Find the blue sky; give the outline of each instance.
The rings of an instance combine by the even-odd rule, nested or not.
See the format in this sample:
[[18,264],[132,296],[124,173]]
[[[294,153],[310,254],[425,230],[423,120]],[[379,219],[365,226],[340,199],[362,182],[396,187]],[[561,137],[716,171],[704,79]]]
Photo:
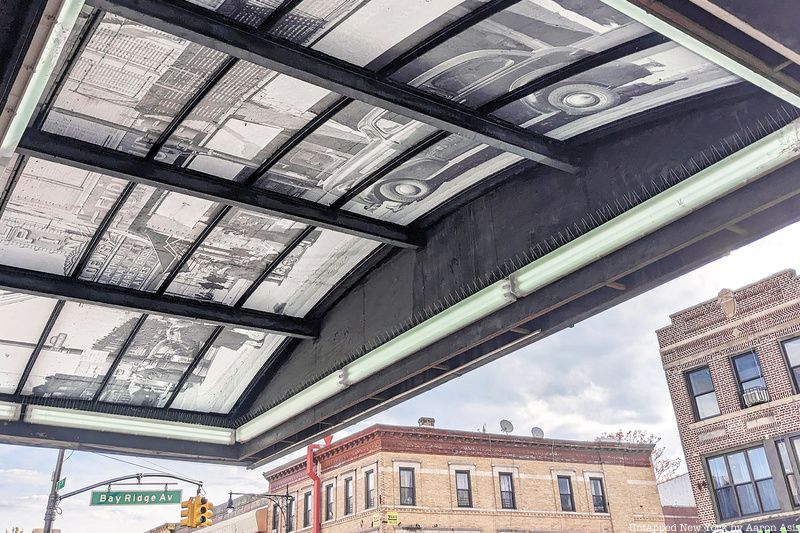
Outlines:
[[[661,435],[669,455],[682,455],[654,331],[670,323],[667,315],[714,296],[724,287],[734,289],[786,268],[800,269],[800,224],[796,224],[737,251],[730,255],[549,338],[543,340],[365,421],[336,436],[340,437],[376,422],[413,425],[420,416],[434,416],[438,427],[476,431],[485,424],[488,431],[499,432],[499,420],[506,418],[516,424],[515,434],[528,435],[532,425],[544,428],[546,436],[559,438],[592,439],[605,430],[642,428]],[[266,490],[261,472],[242,468],[120,456],[106,456],[83,452],[68,453],[63,473],[67,478],[67,491],[111,477],[158,469],[202,480],[210,498],[217,503],[225,500],[228,490],[242,492]],[[27,531],[41,526],[56,450],[0,445],[0,531],[17,525]],[[176,506],[113,508],[88,507],[88,495],[64,501],[56,525],[64,533],[101,533],[112,527],[116,533],[141,532],[165,522],[178,520],[179,510]]]

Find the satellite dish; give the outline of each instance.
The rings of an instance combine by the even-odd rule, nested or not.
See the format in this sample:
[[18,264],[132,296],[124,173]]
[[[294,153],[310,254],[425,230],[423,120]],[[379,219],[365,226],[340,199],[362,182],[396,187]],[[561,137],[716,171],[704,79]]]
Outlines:
[[513,424],[509,421],[505,419],[504,419],[500,421],[500,424],[501,432],[507,434],[512,432],[514,428]]
[[531,433],[534,438],[543,438],[544,436],[544,431],[539,427],[534,427],[531,429]]

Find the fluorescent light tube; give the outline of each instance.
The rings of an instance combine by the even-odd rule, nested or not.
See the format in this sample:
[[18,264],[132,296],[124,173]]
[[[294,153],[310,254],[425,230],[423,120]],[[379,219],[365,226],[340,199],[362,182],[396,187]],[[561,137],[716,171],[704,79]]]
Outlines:
[[632,19],[648,27],[707,60],[795,106],[800,108],[800,96],[784,88],[748,67],[718,51],[678,28],[649,13],[629,0],[601,0],[602,2]]
[[229,445],[234,443],[234,433],[232,429],[142,418],[51,407],[30,405],[27,410],[25,419],[28,423],[135,435],[165,438]]
[[[67,41],[72,30],[84,5],[84,0],[63,0],[54,23],[50,29],[49,34],[23,92],[16,104],[13,117],[7,127],[0,142],[0,169],[5,168],[18,144],[31,118],[53,72],[62,49]],[[46,19],[46,13],[42,20],[41,25]],[[19,74],[23,75],[24,65]]]
[[13,403],[7,402],[0,402],[0,420],[9,421],[14,421],[18,420],[20,412],[21,405]]
[[330,375],[241,426],[236,433],[237,442],[246,442],[331,397],[344,388],[377,373],[383,369],[510,304],[518,297],[523,297],[647,235],[672,222],[800,157],[800,120],[796,120],[780,130],[761,139],[689,178],[511,274],[508,279],[498,281],[376,348],[336,373]]

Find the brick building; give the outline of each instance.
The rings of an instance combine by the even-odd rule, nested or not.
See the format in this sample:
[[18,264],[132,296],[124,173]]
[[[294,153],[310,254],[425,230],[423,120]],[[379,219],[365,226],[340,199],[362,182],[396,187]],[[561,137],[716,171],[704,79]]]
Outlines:
[[[652,531],[664,528],[664,519],[650,459],[652,446],[601,442],[584,442],[443,430],[430,427],[403,427],[376,425],[316,452],[315,459],[321,479],[322,531],[336,533],[403,530],[465,532],[513,532],[534,531],[605,532]],[[312,487],[303,457],[264,474],[273,493],[289,492],[297,503],[288,513],[291,531],[312,531]],[[271,530],[285,532],[284,514],[272,509]],[[387,522],[397,512],[397,524]]]
[[800,505],[797,474],[800,467],[800,314],[800,280],[794,271],[786,270],[737,290],[722,290],[718,297],[671,315],[671,324],[657,332],[661,355],[674,408],[700,520],[705,525],[719,524],[731,526],[795,523]]

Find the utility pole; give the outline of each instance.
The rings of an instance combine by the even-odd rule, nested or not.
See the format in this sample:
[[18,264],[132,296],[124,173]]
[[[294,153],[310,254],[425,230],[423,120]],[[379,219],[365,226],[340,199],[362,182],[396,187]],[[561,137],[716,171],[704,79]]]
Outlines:
[[57,493],[57,486],[58,482],[61,478],[61,473],[64,456],[64,449],[60,448],[58,454],[56,464],[52,478],[51,489],[45,514],[45,517],[43,533],[52,533],[52,528],[56,515],[56,511],[58,502]]

